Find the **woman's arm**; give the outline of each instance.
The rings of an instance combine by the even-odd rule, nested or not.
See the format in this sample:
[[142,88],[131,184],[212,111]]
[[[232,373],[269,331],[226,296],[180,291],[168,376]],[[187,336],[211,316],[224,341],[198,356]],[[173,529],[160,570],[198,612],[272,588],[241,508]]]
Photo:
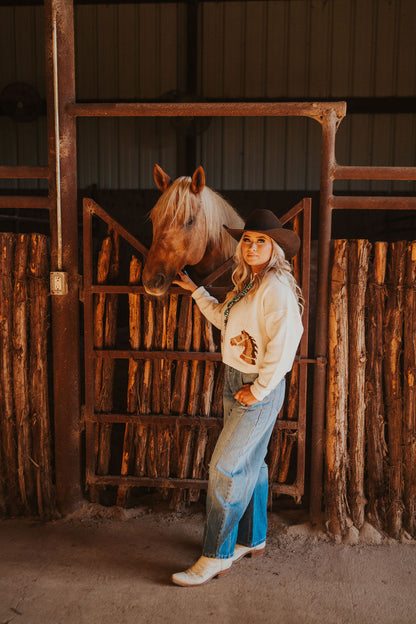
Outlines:
[[199,308],[206,318],[210,322],[221,331],[222,327],[223,314],[222,313],[223,304],[218,302],[214,297],[210,296],[208,292],[202,287],[198,287],[188,275],[182,271],[178,273],[179,278],[174,280],[173,283],[178,285],[186,290],[190,291],[193,296],[195,292],[197,294],[193,297]]

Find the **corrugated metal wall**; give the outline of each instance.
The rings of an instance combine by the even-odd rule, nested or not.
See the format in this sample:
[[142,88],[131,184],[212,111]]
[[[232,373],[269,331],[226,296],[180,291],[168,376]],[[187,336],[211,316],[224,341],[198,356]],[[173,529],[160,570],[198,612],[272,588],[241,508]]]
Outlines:
[[[197,76],[198,96],[202,98],[298,98],[416,96],[416,1],[408,0],[277,0],[268,2],[208,2],[199,4]],[[182,4],[76,6],[77,98],[84,100],[158,98],[186,88],[186,6]],[[320,128],[316,122],[303,119],[215,118],[197,140],[197,159],[206,167],[209,184],[217,189],[286,190],[314,190],[319,188],[320,150]],[[152,164],[158,162],[173,175],[190,172],[177,171],[178,139],[172,124],[167,119],[80,119],[79,124],[79,187],[84,188],[93,184],[102,189],[152,188]],[[353,114],[341,123],[337,140],[337,160],[343,164],[416,165],[416,114],[376,115]],[[44,97],[43,11],[41,7],[0,7],[0,89],[15,80],[31,83]],[[46,164],[46,126],[44,118],[25,124],[18,124],[1,115],[0,164]],[[338,182],[337,189],[401,191],[413,192],[416,185],[405,183]],[[20,187],[34,187],[32,182],[21,182]]]
[[[6,86],[16,82],[27,83],[34,87],[43,98],[45,93],[45,66],[43,10],[39,7],[0,7],[0,94]],[[35,121],[24,123],[16,123],[6,116],[0,115],[0,165],[47,165],[47,139],[46,116],[42,116]],[[45,186],[45,182],[37,182],[28,180],[18,184],[10,181],[2,182],[1,187],[27,189]]]
[[[176,89],[183,83],[186,66],[186,51],[185,6],[172,4],[152,5],[95,6],[76,7],[77,99],[102,100],[120,99],[131,100],[140,98],[153,99]],[[176,134],[168,119],[137,119],[124,119],[78,120],[79,154],[79,181],[81,189],[93,183],[102,188],[148,188],[153,186],[152,169],[154,162],[161,162],[171,171],[176,169]]]

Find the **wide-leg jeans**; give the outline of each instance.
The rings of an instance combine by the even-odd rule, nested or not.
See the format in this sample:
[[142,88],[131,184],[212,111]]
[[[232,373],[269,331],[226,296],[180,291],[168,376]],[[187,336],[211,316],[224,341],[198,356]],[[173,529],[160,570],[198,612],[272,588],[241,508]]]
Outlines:
[[226,365],[224,391],[224,424],[213,453],[210,465],[206,517],[203,544],[203,555],[212,558],[228,558],[233,556],[236,542],[245,546],[254,547],[266,540],[267,525],[268,471],[265,461],[268,445],[275,422],[284,400],[285,386],[284,378],[279,384],[265,399],[250,406],[244,406],[234,399],[234,395],[243,385],[252,383],[258,374],[245,374]]

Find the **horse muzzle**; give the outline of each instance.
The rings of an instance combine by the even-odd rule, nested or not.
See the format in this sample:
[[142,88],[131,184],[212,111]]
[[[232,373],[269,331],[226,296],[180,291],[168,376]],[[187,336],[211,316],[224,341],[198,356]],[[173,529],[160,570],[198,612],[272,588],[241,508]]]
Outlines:
[[145,290],[147,294],[159,297],[165,295],[167,291],[171,285],[171,279],[163,273],[159,272],[155,274],[150,276],[146,276],[144,272],[142,282]]

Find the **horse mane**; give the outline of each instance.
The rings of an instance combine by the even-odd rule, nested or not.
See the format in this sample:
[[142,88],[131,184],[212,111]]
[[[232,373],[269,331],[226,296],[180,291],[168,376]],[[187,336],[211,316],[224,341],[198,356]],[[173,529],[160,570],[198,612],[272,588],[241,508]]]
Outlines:
[[245,336],[246,340],[249,341],[252,347],[254,356],[255,358],[257,355],[258,350],[256,341],[254,339],[247,331],[243,329],[241,333]]
[[[215,246],[219,246],[227,258],[234,254],[236,242],[226,231],[223,224],[233,228],[243,227],[243,220],[229,203],[218,193],[205,186],[199,195],[206,221],[208,236],[207,245],[210,241]],[[150,216],[155,230],[161,226],[169,226],[176,222],[180,225],[189,221],[192,216],[192,203],[189,199],[191,193],[191,178],[184,176],[176,179],[161,196],[151,211]]]

